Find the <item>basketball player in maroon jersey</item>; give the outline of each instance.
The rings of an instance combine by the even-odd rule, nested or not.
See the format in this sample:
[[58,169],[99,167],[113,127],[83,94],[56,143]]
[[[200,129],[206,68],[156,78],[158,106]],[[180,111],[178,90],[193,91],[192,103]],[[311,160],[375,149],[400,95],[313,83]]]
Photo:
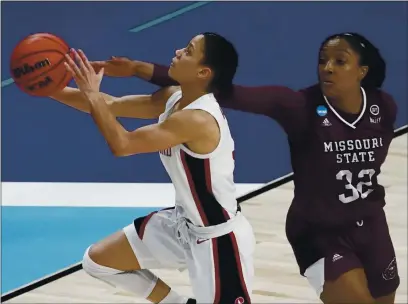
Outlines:
[[[219,103],[224,107],[247,112],[266,115],[276,120],[288,134],[295,185],[294,198],[287,216],[286,233],[292,247],[302,275],[306,277],[324,303],[394,303],[395,293],[400,283],[395,254],[383,208],[385,204],[385,191],[377,179],[392,140],[397,108],[393,98],[381,89],[385,76],[386,65],[378,49],[364,37],[355,33],[342,33],[329,36],[320,46],[318,69],[319,83],[299,91],[279,86],[250,87],[235,85],[231,95],[216,95]],[[94,69],[104,67],[106,75],[119,77],[136,76],[160,86],[174,85],[175,81],[168,76],[168,67],[122,58],[111,57],[112,60],[93,62]],[[317,163],[323,170],[316,170]]]

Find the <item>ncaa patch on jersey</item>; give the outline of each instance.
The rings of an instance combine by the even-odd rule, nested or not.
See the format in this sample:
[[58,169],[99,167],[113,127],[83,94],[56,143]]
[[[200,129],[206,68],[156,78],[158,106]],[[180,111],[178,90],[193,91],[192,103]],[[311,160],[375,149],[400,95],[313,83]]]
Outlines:
[[327,115],[327,108],[325,106],[321,105],[317,107],[316,111],[318,115],[322,117]]

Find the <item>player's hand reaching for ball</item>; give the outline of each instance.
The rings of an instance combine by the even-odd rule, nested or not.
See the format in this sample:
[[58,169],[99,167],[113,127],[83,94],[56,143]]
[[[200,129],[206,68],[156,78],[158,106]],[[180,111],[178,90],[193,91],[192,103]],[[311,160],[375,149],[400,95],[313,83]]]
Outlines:
[[95,71],[99,72],[103,67],[105,75],[112,77],[130,77],[137,73],[138,65],[137,67],[137,62],[125,57],[118,57],[112,56],[109,60],[101,61],[94,61],[90,62]]
[[77,51],[73,49],[70,51],[74,54],[75,62],[67,53],[65,65],[67,69],[72,75],[80,91],[87,95],[94,93],[98,93],[99,91],[104,72],[104,68],[101,68],[97,74],[94,69],[91,65],[86,56],[81,49]]

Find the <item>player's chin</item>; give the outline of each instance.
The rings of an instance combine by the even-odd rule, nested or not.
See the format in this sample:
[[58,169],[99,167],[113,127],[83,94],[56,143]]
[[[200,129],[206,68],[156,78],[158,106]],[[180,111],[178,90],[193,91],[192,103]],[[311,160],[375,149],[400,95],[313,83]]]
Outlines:
[[172,78],[174,78],[175,74],[174,76],[175,73],[174,72],[174,66],[172,65],[170,65],[168,72],[168,76]]
[[328,97],[332,97],[336,96],[338,91],[335,84],[334,83],[320,82],[320,87],[322,91],[323,94]]

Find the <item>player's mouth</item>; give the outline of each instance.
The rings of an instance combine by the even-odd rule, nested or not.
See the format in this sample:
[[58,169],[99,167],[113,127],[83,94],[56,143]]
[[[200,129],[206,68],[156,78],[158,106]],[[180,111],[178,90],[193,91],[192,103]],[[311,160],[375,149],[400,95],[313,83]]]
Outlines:
[[330,86],[334,84],[332,81],[326,80],[322,80],[322,82],[321,83],[326,86]]

